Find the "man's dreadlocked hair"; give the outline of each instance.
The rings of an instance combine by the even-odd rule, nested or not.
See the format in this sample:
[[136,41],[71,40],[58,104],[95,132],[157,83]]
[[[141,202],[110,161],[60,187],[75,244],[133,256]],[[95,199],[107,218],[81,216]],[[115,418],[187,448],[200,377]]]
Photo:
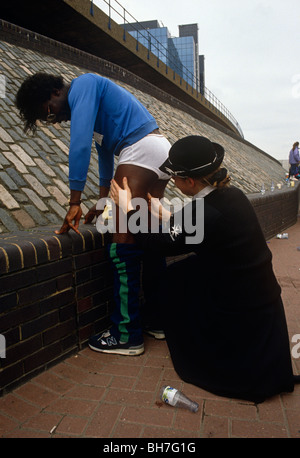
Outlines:
[[50,100],[52,92],[56,89],[60,89],[64,86],[63,77],[40,72],[26,78],[19,89],[17,93],[15,102],[16,106],[19,110],[21,118],[25,123],[24,128],[25,133],[30,130],[34,133],[36,129],[36,120],[41,118],[44,115],[42,106],[46,101]]

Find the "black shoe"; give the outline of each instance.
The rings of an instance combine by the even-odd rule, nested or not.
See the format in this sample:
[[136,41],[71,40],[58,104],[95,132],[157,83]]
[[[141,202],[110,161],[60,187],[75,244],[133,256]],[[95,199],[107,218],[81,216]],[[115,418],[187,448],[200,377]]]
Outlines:
[[135,345],[131,343],[124,343],[117,341],[115,337],[111,335],[109,329],[103,332],[90,338],[89,343],[89,347],[93,350],[100,352],[107,353],[116,354],[133,356],[142,354],[144,351],[144,346],[143,342]]
[[163,330],[159,330],[150,328],[149,327],[145,327],[144,330],[145,333],[157,339],[158,340],[164,340],[165,338],[165,334]]

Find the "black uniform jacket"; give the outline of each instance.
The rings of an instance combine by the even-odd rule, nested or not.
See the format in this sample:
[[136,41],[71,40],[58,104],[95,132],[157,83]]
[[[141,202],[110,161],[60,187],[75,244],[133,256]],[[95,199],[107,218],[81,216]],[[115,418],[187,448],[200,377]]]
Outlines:
[[[189,202],[190,211],[183,210],[182,225],[170,225],[170,232],[157,234],[135,234],[136,241],[143,249],[169,256],[185,253],[195,254],[170,265],[161,285],[162,305],[166,337],[175,369],[183,380],[219,395],[259,402],[277,393],[293,391],[294,385],[287,328],[280,287],[273,272],[271,255],[253,207],[243,192],[236,188],[230,187],[213,191],[204,198],[204,222],[196,221],[196,201]],[[186,238],[192,235],[186,231],[184,220],[192,217],[193,226],[204,223],[204,237],[202,243],[186,244]]]

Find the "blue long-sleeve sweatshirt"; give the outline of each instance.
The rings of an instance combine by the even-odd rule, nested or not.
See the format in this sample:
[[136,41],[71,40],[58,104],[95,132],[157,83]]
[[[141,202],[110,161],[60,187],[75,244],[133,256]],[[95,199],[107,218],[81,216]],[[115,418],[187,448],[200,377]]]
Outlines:
[[69,180],[70,190],[83,191],[86,182],[90,159],[92,142],[94,136],[99,158],[99,168],[100,186],[110,186],[110,181],[113,177],[114,165],[114,156],[119,154],[122,149],[133,144],[157,128],[159,128],[154,118],[138,100],[129,92],[106,78],[93,74],[85,74],[73,80],[68,93],[68,101],[71,112],[70,147],[69,152]]

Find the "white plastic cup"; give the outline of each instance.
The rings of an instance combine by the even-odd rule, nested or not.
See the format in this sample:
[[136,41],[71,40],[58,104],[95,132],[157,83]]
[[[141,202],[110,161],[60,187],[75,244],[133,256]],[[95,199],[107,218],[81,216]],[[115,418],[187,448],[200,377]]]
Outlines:
[[167,386],[167,385],[162,387],[160,393],[160,397],[165,403],[175,407],[187,408],[189,410],[195,413],[197,412],[199,408],[199,404],[191,400],[181,392],[178,390],[170,386]]

